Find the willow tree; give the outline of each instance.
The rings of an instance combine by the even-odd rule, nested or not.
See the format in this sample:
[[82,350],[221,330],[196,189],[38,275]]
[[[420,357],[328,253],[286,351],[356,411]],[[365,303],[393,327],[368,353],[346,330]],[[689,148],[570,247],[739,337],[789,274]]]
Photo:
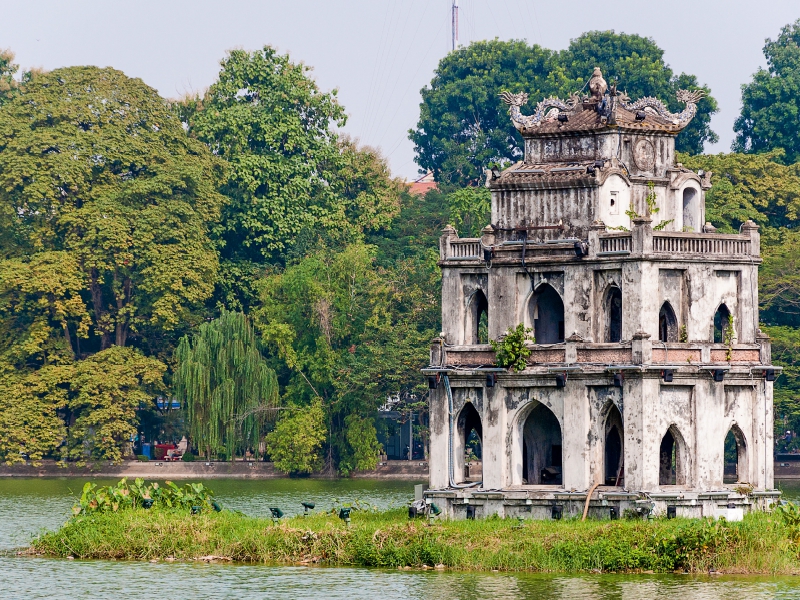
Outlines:
[[195,446],[204,451],[207,458],[223,451],[231,458],[236,452],[251,448],[257,453],[267,423],[278,401],[278,385],[276,376],[260,352],[257,336],[247,317],[243,313],[223,311],[220,317],[200,326],[197,334],[181,338],[176,352],[175,391],[177,398],[187,409],[190,436]]

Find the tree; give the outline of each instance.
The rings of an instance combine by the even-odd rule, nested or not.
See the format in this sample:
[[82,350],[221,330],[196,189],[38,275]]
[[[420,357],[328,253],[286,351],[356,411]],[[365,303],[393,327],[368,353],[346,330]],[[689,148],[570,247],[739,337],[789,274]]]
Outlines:
[[261,307],[256,311],[256,321],[266,340],[274,350],[285,404],[308,406],[318,398],[322,403],[328,430],[328,468],[348,472],[379,454],[374,426],[366,426],[364,419],[373,419],[377,409],[388,396],[416,389],[421,379],[418,372],[427,359],[427,345],[438,329],[438,316],[428,319],[439,303],[431,297],[437,288],[436,278],[429,264],[408,257],[390,268],[377,264],[375,248],[359,242],[338,251],[325,247],[318,248],[296,263],[267,278],[264,283]]
[[12,63],[15,57],[13,52],[7,49],[0,49],[0,104],[2,104],[8,96],[10,91],[16,87],[16,81],[12,78],[18,69],[18,65]]
[[553,80],[561,73],[550,73],[554,52],[537,46],[529,46],[523,41],[514,40],[506,42],[495,39],[473,43],[448,54],[440,61],[430,85],[421,90],[420,118],[415,130],[409,130],[409,136],[415,146],[417,162],[422,169],[432,170],[437,182],[453,185],[475,184],[483,178],[483,169],[491,164],[519,160],[522,156],[522,139],[509,121],[507,109],[497,95],[505,89],[524,90],[534,98],[549,95],[550,90],[563,84],[560,77],[555,86]]
[[133,439],[137,432],[137,409],[152,402],[154,395],[163,388],[163,378],[166,366],[158,360],[144,356],[135,349],[113,346],[75,364],[69,384],[70,394],[67,407],[75,418],[69,430],[65,457],[76,459],[89,458],[120,461],[128,454]]
[[557,67],[563,71],[565,81],[557,91],[563,97],[585,86],[595,66],[600,67],[609,82],[616,81],[620,90],[626,91],[632,99],[647,96],[660,98],[672,112],[680,112],[684,106],[677,101],[676,92],[680,89],[704,89],[708,95],[698,103],[697,114],[689,124],[676,138],[676,150],[692,154],[702,154],[705,141],[715,143],[719,138],[710,128],[710,119],[718,110],[717,101],[709,95],[709,87],[699,85],[695,76],[682,73],[676,76],[663,59],[663,51],[653,39],[633,34],[617,33],[610,31],[590,31],[571,41],[569,47],[557,55],[555,60]]
[[[519,41],[503,42],[499,40],[476,42],[450,53],[441,60],[430,85],[423,88],[419,122],[416,129],[409,132],[421,168],[432,170],[437,181],[446,185],[464,186],[480,184],[484,168],[519,160],[523,155],[522,138],[509,121],[507,108],[497,95],[504,90],[529,93],[533,106],[539,100],[554,95],[565,97],[584,88],[594,68],[599,65],[609,81],[615,80],[632,97],[657,96],[674,112],[683,109],[674,95],[679,88],[699,88],[696,77],[682,73],[676,76],[663,59],[663,52],[652,39],[610,31],[587,32],[571,42],[568,48],[558,53]],[[710,130],[710,118],[717,110],[717,102],[709,95],[699,103],[697,115],[676,140],[677,150],[700,154],[704,143],[717,141],[717,136]]]
[[678,155],[677,160],[686,167],[696,171],[701,169],[712,172],[712,187],[706,195],[706,219],[725,232],[736,232],[741,224],[750,218],[765,228],[761,233],[769,241],[776,228],[795,227],[800,221],[800,164],[783,164],[785,156],[781,148],[765,153],[753,156],[739,153],[695,156]]
[[[146,349],[152,338],[188,325],[212,290],[218,266],[217,254],[209,237],[208,224],[216,221],[222,199],[215,189],[215,178],[221,176],[221,167],[201,144],[187,138],[179,120],[152,88],[115,70],[90,67],[73,67],[32,75],[0,109],[0,253],[11,260],[34,263],[41,252],[66,252],[65,264],[78,265],[74,276],[82,278],[81,296],[92,318],[87,331],[74,331],[70,351],[78,356],[77,338],[88,336],[80,348],[80,355],[127,344],[131,337]],[[59,321],[53,335],[68,336]],[[32,306],[28,322],[41,322]]]
[[30,460],[36,463],[46,456],[55,455],[66,439],[67,431],[66,424],[58,413],[65,410],[68,402],[68,384],[73,372],[71,366],[49,365],[35,371],[22,371],[6,368],[0,376],[0,459],[8,464]]
[[218,234],[224,245],[223,252],[227,258],[274,259],[291,245],[291,241],[305,228],[327,227],[341,222],[341,206],[328,182],[332,179],[331,166],[337,163],[338,151],[332,126],[343,126],[347,118],[334,93],[322,93],[307,74],[310,68],[292,62],[269,46],[251,53],[241,50],[231,51],[223,61],[217,82],[212,85],[204,97],[185,102],[181,110],[188,125],[190,134],[208,145],[216,155],[226,160],[230,166],[227,181],[221,190],[229,197]]
[[785,162],[790,163],[800,159],[800,140],[798,136],[798,121],[800,117],[800,99],[797,94],[800,87],[800,18],[793,23],[784,26],[776,40],[767,39],[763,52],[767,62],[767,69],[760,68],[754,75],[751,82],[742,86],[742,110],[734,125],[735,137],[732,147],[735,152],[758,153],[782,147],[785,151]]
[[488,224],[491,216],[491,194],[489,189],[484,186],[477,186],[458,189],[448,195],[448,201],[452,224],[456,227],[461,237],[477,237],[481,235],[482,228]]
[[209,458],[223,451],[230,457],[249,448],[258,453],[269,417],[277,405],[278,385],[274,371],[270,369],[261,353],[256,335],[247,317],[243,313],[229,312],[223,309],[220,317],[200,326],[196,335],[182,337],[176,352],[176,367],[174,375],[174,388],[177,399],[185,406],[188,415],[191,440]]
[[320,469],[322,460],[320,450],[325,439],[325,418],[320,400],[315,400],[310,406],[294,407],[286,411],[278,421],[275,429],[267,435],[266,440],[267,451],[274,464],[275,468],[285,473],[307,474]]

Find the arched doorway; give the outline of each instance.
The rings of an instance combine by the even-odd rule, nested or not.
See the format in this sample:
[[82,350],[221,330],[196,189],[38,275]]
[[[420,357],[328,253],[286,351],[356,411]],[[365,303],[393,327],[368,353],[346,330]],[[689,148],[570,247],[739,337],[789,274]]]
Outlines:
[[732,483],[747,482],[748,478],[747,451],[746,443],[744,435],[740,428],[735,423],[728,432],[724,441],[723,483]]
[[686,453],[684,439],[673,424],[667,431],[661,441],[659,454],[659,485],[684,485],[686,482]]
[[622,336],[622,293],[620,287],[612,286],[607,293],[605,306],[606,308],[607,319],[605,341],[611,343],[615,343],[620,341]]
[[471,475],[466,468],[466,464],[482,459],[482,422],[479,414],[472,402],[466,402],[456,421],[456,439],[454,443],[455,460],[454,477],[457,482],[464,481]]
[[713,343],[725,343],[725,335],[728,328],[733,328],[733,323],[730,311],[726,305],[723,302],[718,308],[714,316],[713,327]]
[[700,231],[699,226],[699,206],[697,190],[692,187],[688,187],[683,190],[683,231],[689,232]]
[[674,311],[669,302],[665,302],[662,306],[659,313],[659,340],[662,342],[678,342],[678,322]]
[[530,485],[561,485],[563,480],[562,473],[562,434],[559,422],[555,415],[544,404],[538,404],[529,414],[524,422],[522,440],[523,444],[523,483]]
[[624,457],[623,426],[622,417],[620,412],[616,405],[612,404],[608,412],[605,423],[604,448],[604,485],[618,486],[624,484]]
[[564,342],[564,307],[562,299],[556,290],[548,284],[543,284],[536,290],[529,303],[529,319],[533,325],[535,341],[538,344],[551,344]]
[[469,305],[465,326],[465,344],[488,344],[488,301],[483,291],[479,289],[472,294]]

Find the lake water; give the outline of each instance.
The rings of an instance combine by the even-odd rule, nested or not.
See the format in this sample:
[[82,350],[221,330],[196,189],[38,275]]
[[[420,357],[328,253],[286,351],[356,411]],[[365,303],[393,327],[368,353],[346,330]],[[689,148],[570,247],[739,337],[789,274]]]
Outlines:
[[[270,598],[281,599],[320,598],[355,600],[392,598],[459,599],[496,599],[515,598],[558,599],[589,598],[631,600],[660,598],[681,600],[789,598],[800,600],[800,577],[757,577],[657,575],[558,575],[401,571],[357,568],[279,567],[244,565],[55,560],[24,557],[0,557],[0,598],[121,598]],[[364,480],[325,481],[284,479],[255,481],[215,480],[207,482],[223,505],[252,515],[267,516],[270,506],[278,506],[288,514],[302,513],[301,501],[313,501],[322,509],[331,507],[337,499],[342,502],[358,501],[382,508],[404,505],[413,495],[413,483]],[[0,479],[0,550],[24,546],[41,529],[55,529],[67,519],[74,500],[70,492],[78,493],[84,481],[78,479]],[[782,483],[785,498],[800,500],[800,481]]]

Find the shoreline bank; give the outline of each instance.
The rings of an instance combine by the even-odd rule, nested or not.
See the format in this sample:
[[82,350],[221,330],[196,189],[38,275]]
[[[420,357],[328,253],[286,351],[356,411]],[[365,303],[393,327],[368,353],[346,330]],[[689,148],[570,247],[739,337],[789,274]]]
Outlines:
[[348,566],[395,568],[434,568],[465,571],[590,572],[667,572],[762,574],[800,574],[796,531],[777,514],[753,513],[740,522],[684,519],[557,521],[494,519],[467,521],[436,521],[429,525],[426,519],[408,520],[405,508],[378,513],[353,510],[349,527],[333,511],[282,519],[278,523],[229,511],[191,515],[188,511],[127,509],[116,513],[95,513],[70,519],[61,529],[38,536],[25,554],[61,558],[168,561],[231,561],[236,563]]
[[[44,461],[38,466],[28,464],[0,465],[0,478],[18,477],[23,478],[49,477],[102,478],[141,478],[152,480],[175,479],[268,479],[289,477],[275,469],[273,463],[236,461],[232,462],[208,462],[199,460],[191,462],[139,461],[126,461],[117,465],[107,462],[98,462],[80,467],[71,462],[62,467],[53,460]],[[424,481],[428,480],[428,462],[418,461],[387,461],[379,465],[375,470],[354,472],[350,478],[388,479],[395,480]],[[336,479],[316,474],[309,477],[319,479]]]

